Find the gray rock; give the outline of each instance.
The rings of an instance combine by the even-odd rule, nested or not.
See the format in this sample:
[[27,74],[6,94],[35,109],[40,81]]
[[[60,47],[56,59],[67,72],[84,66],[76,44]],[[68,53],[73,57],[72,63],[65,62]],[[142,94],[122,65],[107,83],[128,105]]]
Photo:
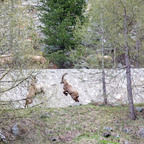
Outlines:
[[140,127],[139,133],[140,137],[144,138],[144,127],[142,127],[141,129]]
[[57,141],[57,139],[58,138],[55,137],[51,138],[51,141]]
[[136,109],[138,112],[142,112],[144,109],[144,107],[136,107]]
[[100,107],[103,107],[105,105],[103,104],[99,104]]
[[115,67],[120,68],[124,68],[124,67],[121,63],[117,63],[117,66]]
[[130,129],[126,128],[124,128],[124,132],[128,134],[129,132],[130,134]]
[[89,69],[89,67],[85,66],[80,69]]
[[40,117],[40,118],[45,119],[46,118],[50,118],[52,116],[48,113],[44,114],[43,113]]
[[104,127],[105,130],[109,131],[113,131],[114,130],[110,127]]
[[109,133],[103,133],[103,136],[107,138],[111,136],[111,134]]
[[118,134],[113,137],[118,138],[121,136]]
[[76,102],[72,105],[75,106],[79,106],[82,105],[78,102]]
[[20,130],[18,124],[16,124],[12,127],[11,131],[13,135],[18,136],[20,134]]
[[81,63],[85,63],[85,60],[83,59],[82,58]]
[[4,136],[2,132],[0,128],[0,142],[7,142],[5,135]]
[[121,105],[119,104],[115,104],[117,103],[114,104],[112,105],[117,107]]

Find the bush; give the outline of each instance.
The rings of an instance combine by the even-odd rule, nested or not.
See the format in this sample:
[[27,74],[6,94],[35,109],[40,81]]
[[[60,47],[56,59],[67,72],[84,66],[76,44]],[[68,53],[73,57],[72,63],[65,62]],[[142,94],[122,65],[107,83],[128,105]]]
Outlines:
[[48,54],[49,60],[53,62],[60,68],[71,68],[73,64],[72,60],[67,56],[69,55],[67,55],[61,50],[58,51],[51,54]]

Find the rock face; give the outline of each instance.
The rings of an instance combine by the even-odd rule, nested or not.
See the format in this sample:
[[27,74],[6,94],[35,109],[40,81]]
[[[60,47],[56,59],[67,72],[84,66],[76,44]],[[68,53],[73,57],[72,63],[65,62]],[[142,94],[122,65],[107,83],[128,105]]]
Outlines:
[[26,130],[24,127],[26,126],[19,123],[18,125],[17,123],[13,125],[11,129],[11,133],[15,136],[21,136],[25,134]]
[[5,135],[3,134],[1,128],[0,131],[0,143],[3,142],[7,142]]
[[142,127],[141,129],[140,127],[139,133],[140,137],[144,139],[144,127]]
[[[48,69],[45,69],[37,71],[38,74],[36,78],[37,80],[37,84],[43,86],[45,92],[44,94],[40,94],[35,97],[33,102],[30,106],[38,104],[42,102],[43,102],[43,106],[48,107],[64,107],[75,104],[70,95],[66,96],[63,93],[63,86],[64,85],[60,84],[61,80],[61,76],[66,72],[69,74],[65,76],[65,78],[68,82],[70,84],[76,88],[79,93],[79,98],[80,104],[87,104],[91,102],[92,101],[99,102],[103,102],[102,89],[101,74],[101,70],[95,69],[78,69],[80,70],[72,69],[54,69],[52,70]],[[108,96],[108,101],[111,103],[127,103],[127,96],[126,77],[125,70],[106,70],[106,84]],[[143,89],[144,77],[144,69],[132,69],[132,77],[134,81],[132,82],[133,94],[134,102],[137,103],[144,103],[144,93]],[[26,96],[28,92],[28,86],[27,81],[25,81],[17,87],[7,92],[6,92],[1,95],[0,100],[4,100],[6,101],[24,99]],[[13,103],[13,106],[16,108],[24,107],[24,105],[25,101],[21,101]],[[0,83],[0,87],[3,87],[2,84],[7,86],[10,85],[10,76],[8,76],[4,79],[9,82],[5,83]],[[18,74],[18,72],[13,73],[12,78],[16,77]],[[25,71],[22,73],[27,74],[28,72],[29,71]]]
[[107,126],[108,127],[104,127],[105,130],[109,131],[113,131],[113,129],[112,128]]
[[107,138],[111,136],[111,134],[109,133],[103,133],[103,136]]
[[20,132],[18,131],[20,131],[19,128],[18,124],[15,124],[12,128],[11,130],[13,135],[18,136]]
[[144,114],[144,107],[136,107],[136,110],[139,112],[143,112]]

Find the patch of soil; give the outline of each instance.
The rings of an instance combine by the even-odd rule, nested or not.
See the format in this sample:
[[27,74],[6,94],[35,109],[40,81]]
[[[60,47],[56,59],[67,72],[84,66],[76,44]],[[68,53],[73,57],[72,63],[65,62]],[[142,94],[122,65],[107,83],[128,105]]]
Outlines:
[[63,142],[68,142],[72,140],[81,134],[79,133],[81,132],[75,131],[68,131],[68,132],[64,134],[59,136],[59,140]]

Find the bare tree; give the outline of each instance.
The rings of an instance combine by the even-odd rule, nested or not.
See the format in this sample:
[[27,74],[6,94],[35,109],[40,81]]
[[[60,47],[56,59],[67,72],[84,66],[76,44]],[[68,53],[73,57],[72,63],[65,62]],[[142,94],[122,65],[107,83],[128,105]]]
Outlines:
[[125,49],[125,54],[126,70],[127,86],[128,99],[129,105],[129,115],[132,120],[135,120],[136,118],[135,110],[134,109],[133,96],[132,92],[131,79],[131,74],[130,63],[129,54],[128,39],[128,35],[127,20],[127,15],[125,6],[123,4],[124,11],[124,15],[123,13],[124,19],[124,24],[123,22],[124,26],[124,33]]
[[102,84],[103,92],[104,104],[107,104],[107,100],[106,87],[105,76],[104,61],[104,36],[103,21],[103,1],[101,1],[101,32],[102,30],[101,39],[101,43],[102,57]]
[[[9,0],[9,1],[0,2],[0,15],[1,13],[0,22],[0,100],[4,100],[2,98],[5,93],[9,91],[9,92],[13,89],[17,87],[27,80],[32,75],[37,73],[33,70],[26,70],[28,69],[30,64],[29,63],[25,61],[25,57],[30,54],[34,54],[39,52],[33,48],[33,39],[36,39],[36,32],[35,27],[33,23],[33,19],[31,17],[27,16],[27,10],[29,7],[22,5],[22,1],[13,0]],[[29,36],[33,36],[32,40],[30,39],[31,37]]]

